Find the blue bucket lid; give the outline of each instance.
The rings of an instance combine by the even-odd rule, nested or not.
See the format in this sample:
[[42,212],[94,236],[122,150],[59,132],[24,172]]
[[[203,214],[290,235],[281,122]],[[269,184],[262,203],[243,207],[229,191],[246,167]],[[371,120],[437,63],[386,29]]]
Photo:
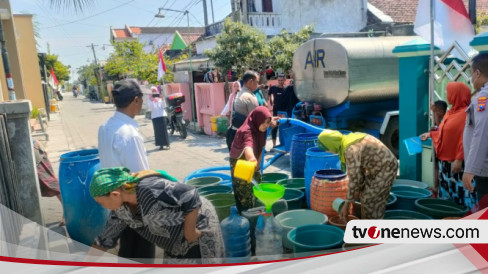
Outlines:
[[341,170],[335,169],[325,169],[323,170],[319,170],[314,173],[314,177],[318,178],[319,179],[324,179],[333,181],[340,180],[346,177],[348,175]]
[[61,155],[60,158],[60,162],[68,163],[73,162],[78,162],[97,159],[99,158],[99,153],[98,149],[88,149],[86,150],[80,150],[66,153]]

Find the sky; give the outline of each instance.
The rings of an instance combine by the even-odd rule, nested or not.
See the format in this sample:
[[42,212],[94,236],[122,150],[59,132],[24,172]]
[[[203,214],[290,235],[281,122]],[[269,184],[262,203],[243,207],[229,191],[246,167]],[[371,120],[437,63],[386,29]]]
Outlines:
[[[50,0],[10,0],[11,6],[14,13],[25,13],[34,14],[34,24],[38,26],[40,35],[39,43],[39,52],[47,52],[47,44],[49,44],[50,52],[58,55],[61,62],[66,65],[70,65],[73,72],[82,66],[93,62],[94,56],[90,45],[94,43],[96,56],[99,61],[107,58],[112,50],[110,43],[110,27],[123,29],[125,25],[140,27],[150,27],[187,26],[187,19],[181,13],[166,11],[163,19],[154,17],[160,7],[181,10],[189,9],[190,13],[190,26],[199,27],[204,27],[203,4],[201,0],[93,0],[94,4],[88,7],[81,13],[77,13],[72,9],[58,8],[50,6]],[[221,20],[231,12],[231,0],[213,0],[213,8],[216,22]],[[207,0],[208,18],[209,24],[212,23],[211,0]]]

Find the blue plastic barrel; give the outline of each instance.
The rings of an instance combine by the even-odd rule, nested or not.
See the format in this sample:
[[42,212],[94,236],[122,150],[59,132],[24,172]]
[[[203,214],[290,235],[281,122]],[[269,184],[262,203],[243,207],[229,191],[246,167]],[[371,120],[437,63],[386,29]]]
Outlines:
[[285,130],[291,127],[292,127],[292,125],[288,123],[283,124],[279,125],[278,130],[279,128],[279,133],[278,137],[279,139],[279,143],[280,145],[284,145],[285,143],[285,134],[283,134],[283,130]]
[[59,178],[61,195],[67,231],[72,239],[87,245],[91,246],[96,236],[101,233],[106,223],[108,217],[109,211],[101,207],[91,196],[89,192],[89,186],[94,173],[100,168],[98,153],[98,149],[90,149],[71,152],[61,155],[60,160]]
[[302,127],[298,126],[291,126],[280,131],[280,136],[283,136],[283,139],[285,151],[290,151],[292,143],[292,139],[294,135],[302,133],[305,133],[306,129]]
[[312,133],[301,133],[293,136],[292,143],[290,151],[290,165],[292,176],[292,178],[304,178],[304,173],[306,157],[306,153],[308,149],[315,146],[316,141],[318,137],[318,134]]
[[309,207],[310,207],[310,188],[313,177],[316,171],[320,170],[329,169],[334,169],[341,170],[341,164],[339,156],[335,154],[327,152],[317,147],[313,147],[308,149],[306,153],[305,174],[305,188],[306,200]]
[[230,216],[224,219],[221,223],[222,236],[223,236],[227,261],[229,263],[238,263],[245,262],[249,261],[251,254],[250,222],[247,219],[239,215],[236,207],[232,205]]

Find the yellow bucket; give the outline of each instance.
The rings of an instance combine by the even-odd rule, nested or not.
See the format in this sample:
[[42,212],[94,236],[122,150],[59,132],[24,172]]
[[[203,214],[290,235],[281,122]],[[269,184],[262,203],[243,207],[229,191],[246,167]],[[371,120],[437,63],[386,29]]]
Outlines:
[[109,103],[109,99],[111,99],[107,96],[104,97],[104,101],[107,105]]
[[213,132],[217,132],[218,127],[216,122],[211,122],[211,129]]
[[238,160],[235,167],[234,172],[234,177],[244,180],[248,182],[251,182],[257,165],[257,163],[244,160]]
[[210,120],[212,124],[217,122],[217,118],[221,117],[219,116],[211,116]]

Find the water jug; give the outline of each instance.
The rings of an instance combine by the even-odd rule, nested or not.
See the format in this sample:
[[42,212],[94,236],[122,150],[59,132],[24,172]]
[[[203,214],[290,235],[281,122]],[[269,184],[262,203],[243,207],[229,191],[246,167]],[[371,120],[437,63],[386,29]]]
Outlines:
[[221,226],[224,242],[226,253],[226,261],[229,263],[240,263],[249,261],[251,255],[251,251],[250,226],[249,222],[246,218],[239,216],[237,209],[234,205],[231,209],[231,215],[222,221]]
[[277,260],[281,259],[283,253],[282,238],[281,234],[283,229],[274,218],[272,213],[267,213],[259,216],[257,222],[255,235],[256,239],[256,255],[258,259],[262,261]]

